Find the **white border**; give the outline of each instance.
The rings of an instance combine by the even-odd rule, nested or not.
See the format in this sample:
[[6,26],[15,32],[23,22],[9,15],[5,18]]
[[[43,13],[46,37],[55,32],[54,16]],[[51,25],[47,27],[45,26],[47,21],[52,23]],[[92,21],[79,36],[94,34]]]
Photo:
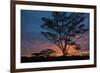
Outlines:
[[[57,7],[47,6],[43,6],[29,5],[16,5],[16,23],[15,21],[16,25],[16,69],[31,68],[35,68],[48,67],[67,66],[82,65],[90,64],[94,64],[94,48],[93,50],[94,46],[94,19],[93,15],[94,17],[93,9],[78,8],[74,8],[64,7]],[[21,39],[20,41],[20,31],[21,31],[20,27],[21,23],[20,25],[21,20],[20,22],[21,18],[20,20],[21,15],[20,17],[21,14],[20,11],[22,9],[31,10],[35,10],[50,11],[59,11],[74,12],[79,12],[90,13],[90,27],[91,27],[89,31],[90,31],[90,45],[91,43],[90,48],[90,60],[86,60],[74,61],[62,61],[50,62],[46,62],[32,63],[20,63],[21,58],[19,57],[21,56],[20,43]]]

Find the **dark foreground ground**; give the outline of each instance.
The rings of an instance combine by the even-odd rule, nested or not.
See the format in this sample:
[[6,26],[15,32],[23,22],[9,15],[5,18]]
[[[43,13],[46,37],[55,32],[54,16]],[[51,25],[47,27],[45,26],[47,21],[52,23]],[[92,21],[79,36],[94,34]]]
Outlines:
[[69,61],[74,60],[85,60],[89,59],[89,56],[67,56],[63,57],[65,56],[61,56],[59,57],[46,57],[48,58],[40,57],[21,57],[21,63],[34,62],[45,62],[50,61],[48,62],[53,61],[66,61],[71,60]]

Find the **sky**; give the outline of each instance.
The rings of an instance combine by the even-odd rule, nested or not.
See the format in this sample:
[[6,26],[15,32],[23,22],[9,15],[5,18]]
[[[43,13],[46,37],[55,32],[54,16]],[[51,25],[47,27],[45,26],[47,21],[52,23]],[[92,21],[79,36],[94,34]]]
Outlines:
[[[41,31],[45,30],[40,27],[40,25],[44,22],[40,19],[43,17],[51,17],[51,13],[53,12],[47,11],[43,11],[27,10],[21,10],[21,56],[27,56],[33,54],[31,53],[40,52],[42,50],[47,49],[51,49],[55,50],[57,54],[61,54],[61,52],[58,48],[57,46],[56,46],[51,42],[44,37],[45,36],[41,34]],[[79,39],[78,38],[80,37],[76,37],[74,40],[82,46],[82,49],[80,50],[81,52],[85,51],[89,51],[89,34],[88,32],[84,34],[83,33],[83,37]],[[86,26],[87,27],[89,27],[89,15],[90,14],[86,13],[85,12],[86,16],[87,19],[83,22]],[[72,50],[68,50],[71,52],[76,52],[76,50],[70,49]]]

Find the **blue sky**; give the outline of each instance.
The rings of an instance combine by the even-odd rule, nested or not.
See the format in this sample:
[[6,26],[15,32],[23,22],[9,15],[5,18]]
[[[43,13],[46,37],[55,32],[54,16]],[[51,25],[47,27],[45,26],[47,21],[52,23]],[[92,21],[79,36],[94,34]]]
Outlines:
[[41,18],[44,17],[50,17],[51,13],[51,12],[46,11],[48,12],[37,11],[27,10],[22,10],[21,13],[21,19],[22,23],[21,24],[22,28],[21,26],[22,32],[29,32],[33,31],[35,32],[39,32],[43,29],[40,28],[41,22],[42,24]]

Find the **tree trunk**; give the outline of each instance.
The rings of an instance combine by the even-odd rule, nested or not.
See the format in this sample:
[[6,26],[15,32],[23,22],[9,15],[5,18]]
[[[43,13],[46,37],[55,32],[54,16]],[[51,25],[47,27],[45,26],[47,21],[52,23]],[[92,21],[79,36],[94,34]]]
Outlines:
[[63,51],[63,56],[67,56],[68,54],[68,52],[70,48],[69,45],[67,48],[63,48],[62,53]]
[[69,47],[68,45],[66,52],[66,57],[68,55]]
[[63,56],[66,56],[66,53],[64,51]]
[[63,56],[66,56],[66,48],[63,48],[63,52],[62,50],[63,53]]

